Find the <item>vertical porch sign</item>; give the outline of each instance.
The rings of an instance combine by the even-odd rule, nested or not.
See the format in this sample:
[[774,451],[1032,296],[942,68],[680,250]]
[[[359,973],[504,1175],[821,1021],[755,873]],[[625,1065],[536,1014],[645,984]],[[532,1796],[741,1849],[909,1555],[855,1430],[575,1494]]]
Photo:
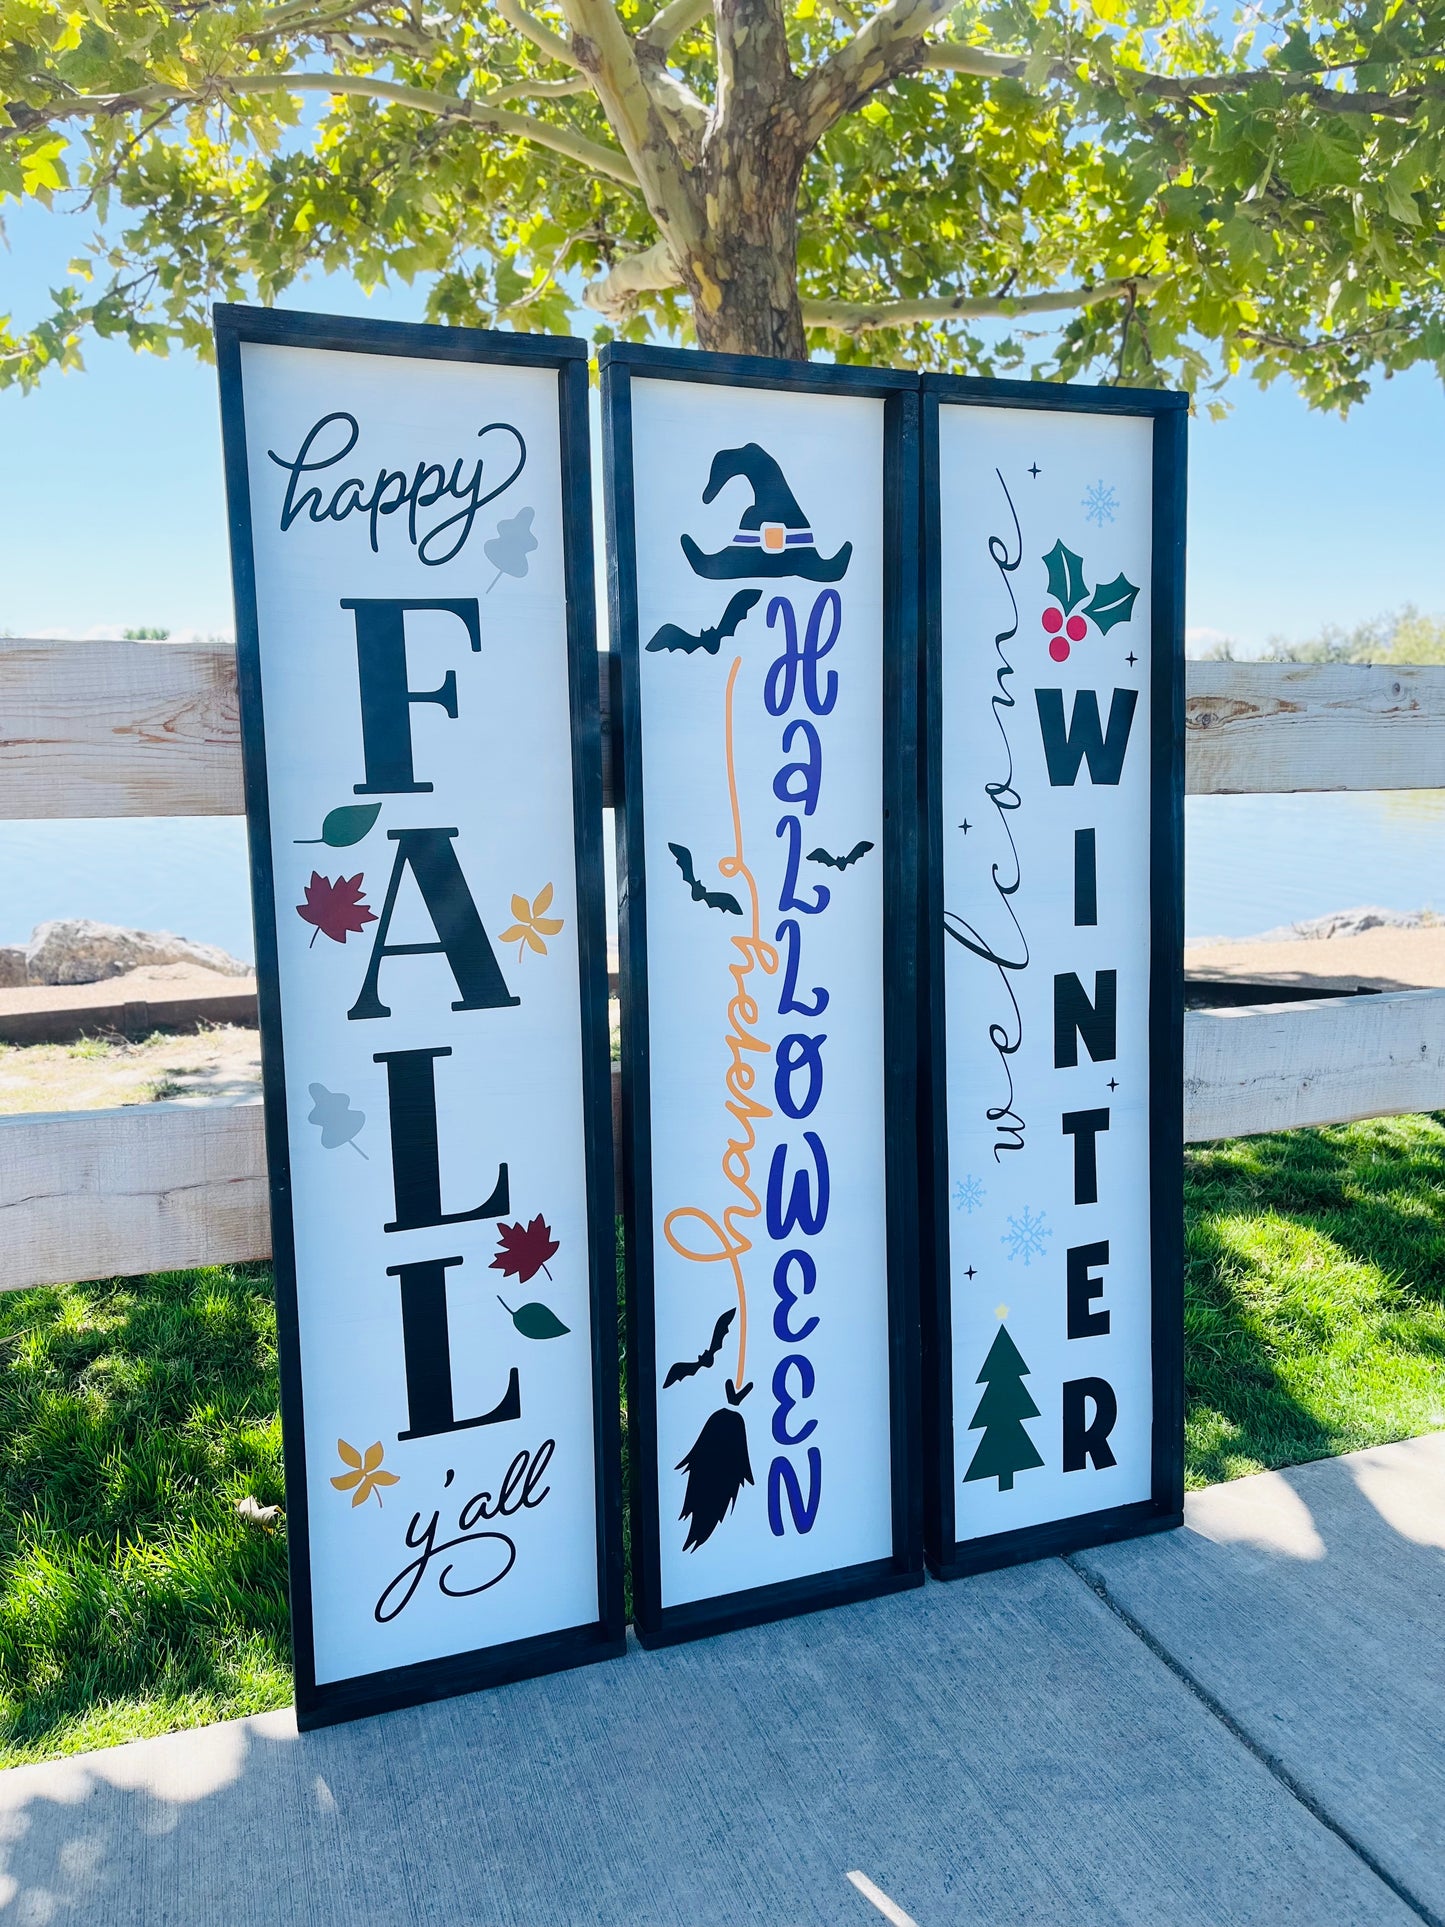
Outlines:
[[1179,1523],[1182,1503],[1182,655],[1185,397],[926,377],[924,388],[928,879],[925,896],[932,1170],[926,1228],[929,1558],[944,1577]]
[[622,1616],[600,764],[583,344],[228,308],[216,316],[231,527],[277,1290],[298,1720],[307,1727],[621,1652]]
[[621,652],[625,818],[621,843],[625,1200],[629,1268],[634,1614],[643,1641],[662,1642],[919,1582],[922,1517],[915,1517],[913,982],[910,895],[915,879],[916,811],[906,752],[915,720],[916,379],[911,376],[612,346],[601,355],[615,635]]

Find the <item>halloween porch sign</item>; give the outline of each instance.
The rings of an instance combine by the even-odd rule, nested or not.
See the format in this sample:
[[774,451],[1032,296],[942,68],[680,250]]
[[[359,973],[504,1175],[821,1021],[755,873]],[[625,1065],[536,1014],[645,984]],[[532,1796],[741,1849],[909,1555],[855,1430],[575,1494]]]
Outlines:
[[620,861],[634,1604],[639,1636],[657,1642],[916,1583],[922,1569],[908,1445],[915,1418],[911,884],[916,813],[903,751],[915,725],[916,382],[910,377],[613,346],[602,357],[615,634],[621,647],[625,802]]
[[621,1652],[622,1647],[608,1036],[584,349],[579,343],[219,308],[217,325],[234,570],[280,1343],[298,1720],[305,1727]]
[[1179,1523],[1182,1504],[1182,678],[1184,397],[928,378],[923,383],[926,575],[925,718],[928,860],[924,905],[929,1074],[925,1264],[928,1553],[943,1577]]

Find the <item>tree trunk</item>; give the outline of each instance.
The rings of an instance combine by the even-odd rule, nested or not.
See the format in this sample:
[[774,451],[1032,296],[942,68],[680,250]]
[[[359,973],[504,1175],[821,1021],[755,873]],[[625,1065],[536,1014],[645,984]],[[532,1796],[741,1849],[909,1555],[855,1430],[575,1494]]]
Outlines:
[[798,193],[805,153],[796,116],[797,85],[790,65],[782,0],[713,0],[719,51],[719,85],[715,119],[700,156],[698,242],[682,261],[699,345],[708,350],[805,360],[806,346],[797,287]]
[[710,158],[703,243],[683,266],[699,345],[706,350],[803,360],[807,354],[797,283],[798,167],[790,164],[767,139],[725,143],[736,151]]

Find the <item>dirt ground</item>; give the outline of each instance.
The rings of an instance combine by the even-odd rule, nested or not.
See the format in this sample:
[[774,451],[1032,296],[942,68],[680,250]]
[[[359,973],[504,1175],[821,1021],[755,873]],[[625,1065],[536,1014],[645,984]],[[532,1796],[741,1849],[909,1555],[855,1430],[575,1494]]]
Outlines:
[[259,1098],[261,1087],[259,1033],[253,1028],[219,1025],[188,1034],[159,1034],[134,1042],[89,1037],[70,1044],[0,1045],[0,1115],[107,1108],[158,1101],[190,1103],[242,1103]]
[[[220,1024],[187,1034],[156,1034],[137,1042],[91,1037],[70,1044],[0,1045],[0,1115],[115,1107],[156,1101],[235,1104],[257,1100],[261,1089],[259,1035],[254,1028]],[[1366,984],[1383,990],[1445,986],[1445,926],[1411,929],[1378,929],[1354,936],[1315,940],[1230,942],[1188,946],[1185,966],[1192,977],[1317,985],[1321,995]],[[46,999],[69,1006],[88,994],[91,1001],[115,1001],[115,985],[123,981],[132,997],[175,995],[207,988],[207,981],[182,982],[178,966],[152,972],[137,972],[107,985],[0,992],[16,1008],[38,1008]],[[616,1060],[618,1009],[614,999],[610,1011]],[[209,972],[187,974],[214,983]]]
[[1224,942],[1186,946],[1186,970],[1190,975],[1221,980],[1231,978],[1319,986],[1321,995],[1365,985],[1382,990],[1445,987],[1445,925],[1414,928],[1379,928],[1351,936],[1316,939]]

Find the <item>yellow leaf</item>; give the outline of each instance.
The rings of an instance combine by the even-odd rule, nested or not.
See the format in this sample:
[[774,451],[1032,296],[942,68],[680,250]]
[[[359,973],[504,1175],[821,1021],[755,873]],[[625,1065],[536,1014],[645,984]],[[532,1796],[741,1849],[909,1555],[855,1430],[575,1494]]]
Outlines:
[[366,1481],[360,1485],[354,1495],[351,1503],[353,1509],[364,1503],[370,1497],[370,1482]]
[[348,1490],[362,1481],[366,1475],[358,1469],[341,1475],[332,1476],[331,1483],[339,1490]]
[[366,1450],[363,1465],[363,1469],[368,1472],[373,1472],[375,1468],[381,1465],[384,1455],[382,1443],[378,1441]]
[[534,918],[533,928],[543,936],[554,936],[562,930],[564,919],[538,916]]
[[527,926],[520,924],[514,924],[500,934],[498,940],[506,943],[515,942],[521,942],[530,934]]
[[513,894],[511,901],[511,907],[514,917],[524,923],[529,919],[531,912],[527,899],[519,894]]
[[372,1485],[393,1485],[399,1482],[399,1475],[383,1470],[374,1473],[372,1479]]
[[344,1440],[338,1438],[337,1445],[338,1454],[344,1463],[359,1470],[363,1468],[363,1460],[361,1454]]
[[534,920],[547,910],[553,900],[554,888],[550,881],[544,887],[533,902],[531,914]]
[[526,933],[526,941],[529,947],[538,954],[547,955],[545,944],[540,936],[533,930],[529,929]]

